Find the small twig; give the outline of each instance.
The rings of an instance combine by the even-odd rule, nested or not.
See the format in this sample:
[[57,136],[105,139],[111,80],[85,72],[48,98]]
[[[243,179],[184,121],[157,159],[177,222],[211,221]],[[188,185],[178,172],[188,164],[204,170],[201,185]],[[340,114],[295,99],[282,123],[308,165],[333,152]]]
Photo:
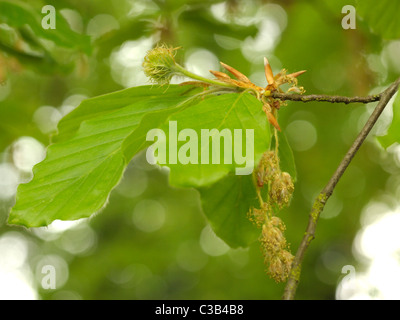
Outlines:
[[[309,216],[309,220],[305,233],[298,249],[292,265],[291,270],[284,292],[283,299],[286,300],[293,300],[295,296],[296,290],[298,285],[301,272],[301,265],[304,258],[304,255],[310,243],[314,238],[317,223],[327,201],[333,192],[335,187],[353,158],[373,127],[386,106],[397,90],[400,84],[400,78],[380,94],[372,97],[379,97],[379,102],[347,153],[342,160],[340,164],[328,183],[323,189],[315,200]],[[346,98],[349,99],[353,99],[353,102],[361,102],[360,100],[354,101],[354,98]],[[337,102],[339,101],[334,101],[330,100],[330,102]],[[377,100],[373,100],[369,102],[376,101]]]
[[359,96],[351,97],[340,96],[318,95],[310,95],[290,94],[284,93],[274,92],[271,93],[271,97],[276,99],[285,100],[304,102],[310,102],[315,101],[319,102],[342,103],[348,104],[351,103],[362,103],[366,104],[380,100],[382,93],[380,94],[363,97],[357,97]]

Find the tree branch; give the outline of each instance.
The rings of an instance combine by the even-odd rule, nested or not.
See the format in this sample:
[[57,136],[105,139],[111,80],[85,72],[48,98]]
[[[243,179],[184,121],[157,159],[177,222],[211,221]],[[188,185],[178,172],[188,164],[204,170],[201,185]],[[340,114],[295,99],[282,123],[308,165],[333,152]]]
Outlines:
[[[400,84],[400,78],[383,92],[376,96],[372,96],[368,98],[379,97],[379,102],[347,153],[342,160],[334,174],[315,200],[310,213],[306,231],[300,244],[293,262],[288,280],[284,291],[283,300],[293,300],[295,296],[296,290],[298,285],[301,272],[301,265],[304,258],[304,255],[310,243],[315,238],[315,232],[318,220],[324,208],[327,201],[333,192],[334,189],[353,158],[373,127],[386,106],[397,90]],[[354,100],[351,102],[361,102],[358,97],[354,98],[347,98],[347,101]],[[336,98],[332,100],[318,100],[318,101],[341,102],[347,103],[344,101],[334,101]],[[302,100],[294,100],[298,102]]]
[[382,93],[380,94],[363,97],[357,97],[359,96],[351,97],[340,96],[318,95],[309,95],[291,94],[275,92],[271,92],[271,97],[276,99],[285,100],[304,102],[310,102],[315,101],[322,102],[339,103],[343,103],[347,104],[352,103],[363,103],[365,104],[377,101],[380,101]]

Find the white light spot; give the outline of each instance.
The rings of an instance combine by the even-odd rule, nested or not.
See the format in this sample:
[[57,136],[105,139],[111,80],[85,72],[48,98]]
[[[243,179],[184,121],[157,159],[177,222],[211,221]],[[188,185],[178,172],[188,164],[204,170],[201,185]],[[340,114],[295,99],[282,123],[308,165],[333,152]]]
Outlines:
[[15,270],[15,271],[4,272],[4,271],[0,269],[0,300],[34,300],[38,299],[37,294],[33,287],[30,285],[29,280],[23,272]]
[[1,251],[0,260],[0,268],[3,270],[13,270],[22,267],[27,257],[28,253],[28,244],[25,238],[18,232],[11,231],[4,234],[0,237],[0,253]]
[[400,71],[400,62],[398,58],[400,55],[400,40],[389,41],[388,43],[382,51],[382,59],[383,63],[387,69],[392,70],[394,71],[392,72]]
[[[343,299],[357,299],[361,297],[364,299],[382,299],[386,300],[391,299],[400,300],[400,294],[398,289],[400,286],[400,279],[399,275],[400,271],[399,255],[400,251],[400,235],[397,228],[400,224],[400,208],[394,211],[386,211],[386,213],[382,213],[384,206],[380,206],[376,203],[372,203],[363,211],[364,223],[368,222],[372,223],[364,227],[358,233],[354,242],[355,254],[359,255],[361,259],[368,263],[369,266],[365,272],[357,272],[352,284],[345,287],[341,282],[337,288],[336,297]],[[384,215],[378,218],[379,213]],[[374,207],[377,211],[372,213]]]
[[249,252],[248,248],[240,248],[233,250],[229,250],[228,254],[233,263],[240,268],[242,268],[248,264],[249,260]]
[[56,131],[57,129],[57,125],[59,121],[62,117],[62,115],[59,110],[53,107],[49,106],[42,106],[36,110],[33,116],[33,120],[37,126],[43,134],[48,134]]
[[35,139],[31,137],[22,137],[12,144],[14,166],[15,165],[19,170],[26,172],[32,172],[33,166],[43,160],[45,156],[45,147],[39,142]]
[[18,171],[13,165],[6,163],[1,163],[0,166],[0,199],[7,199],[15,195],[19,181],[19,175]]
[[106,14],[99,14],[92,18],[89,22],[87,28],[87,34],[95,38],[99,37],[113,30],[115,30],[119,29],[119,24],[117,20],[112,15]]
[[143,60],[148,50],[152,49],[153,43],[153,39],[143,37],[134,41],[126,41],[117,49],[113,51],[110,57],[111,69],[111,75],[116,82],[126,87],[129,87],[148,84],[149,80],[144,74],[142,66]]
[[146,189],[148,185],[148,180],[147,175],[145,170],[139,169],[135,167],[130,167],[125,171],[123,179],[116,189],[118,193],[126,197],[133,198],[141,195]]
[[132,217],[134,225],[139,229],[145,232],[153,232],[158,230],[164,225],[165,219],[165,210],[161,203],[155,200],[145,199],[136,204]]
[[37,295],[32,285],[32,279],[31,274],[26,265],[26,261],[28,257],[29,249],[29,244],[27,239],[20,233],[14,231],[10,231],[3,234],[0,238],[0,300],[28,300],[37,299]]
[[120,269],[112,269],[107,276],[109,280],[116,284],[120,286],[125,287],[133,288],[137,286],[142,282],[152,277],[153,275],[150,269],[146,265],[140,264],[132,264]]
[[280,40],[281,30],[278,24],[275,19],[269,17],[265,17],[260,24],[259,31],[255,37],[247,37],[243,42],[242,49],[242,53],[247,60],[252,62],[257,61],[262,61],[262,58],[268,53],[273,51],[273,50]]
[[336,217],[342,211],[343,207],[343,203],[336,195],[332,195],[327,203],[324,208],[324,209],[321,214],[321,218],[326,219],[330,219]]
[[48,241],[52,241],[59,238],[63,232],[72,229],[77,226],[87,221],[87,217],[86,219],[81,219],[73,221],[69,221],[55,220],[49,225],[45,227],[33,228],[32,231],[35,235],[44,240]]
[[288,125],[286,129],[286,133],[293,149],[297,151],[304,151],[308,150],[314,146],[317,141],[317,132],[315,128],[309,121],[301,120],[295,120]]
[[37,282],[41,287],[43,278],[47,275],[42,271],[47,269],[43,267],[50,266],[54,270],[55,274],[55,288],[58,289],[62,287],[67,281],[69,276],[69,271],[67,262],[61,257],[57,255],[47,255],[39,258],[39,260],[36,265],[35,275]]
[[242,41],[228,36],[216,34],[214,34],[214,38],[217,44],[221,47],[227,50],[232,50],[241,48],[242,44]]
[[200,245],[203,251],[207,254],[211,256],[219,256],[224,254],[228,252],[230,248],[229,247],[225,242],[215,235],[214,231],[213,231],[209,225],[207,225],[202,231],[200,237]]
[[78,11],[66,8],[64,8],[59,11],[62,16],[66,19],[70,26],[72,30],[78,33],[82,33],[84,29],[84,25],[82,17],[79,13]]
[[398,228],[400,225],[400,213],[390,213],[386,214],[374,223],[368,226],[361,231],[361,249],[363,254],[367,257],[372,259],[378,256],[383,255],[387,255],[395,252],[400,249],[400,233],[398,232]]
[[88,99],[88,96],[81,94],[75,94],[68,97],[64,100],[62,105],[59,109],[60,113],[61,111],[62,116],[64,116],[76,108],[83,100]]
[[194,49],[188,53],[186,60],[186,65],[188,70],[196,74],[209,78],[210,76],[209,70],[219,70],[220,66],[218,58],[211,52],[207,50],[203,49]]
[[[386,134],[388,129],[392,123],[393,117],[393,104],[398,94],[397,92],[389,101],[380,116],[379,120],[375,125],[373,131],[373,135],[381,136]],[[368,117],[373,110],[371,107],[371,110],[368,110]],[[375,103],[373,107],[375,109],[376,105]]]
[[143,15],[150,14],[150,15],[156,11],[160,10],[158,6],[153,1],[145,0],[129,0],[130,9],[128,13],[127,14],[128,17],[133,18]]
[[210,10],[213,16],[218,20],[225,23],[229,23],[229,21],[227,18],[227,6],[226,2],[223,2],[219,3],[211,5]]
[[176,258],[178,265],[183,269],[190,272],[195,272],[200,270],[206,265],[208,260],[208,256],[204,254],[198,242],[193,240],[194,241],[188,241],[181,244],[177,251]]
[[87,223],[81,223],[73,228],[69,229],[62,234],[60,238],[56,243],[64,250],[74,255],[82,255],[86,254],[93,248],[96,243],[97,238],[96,233]]

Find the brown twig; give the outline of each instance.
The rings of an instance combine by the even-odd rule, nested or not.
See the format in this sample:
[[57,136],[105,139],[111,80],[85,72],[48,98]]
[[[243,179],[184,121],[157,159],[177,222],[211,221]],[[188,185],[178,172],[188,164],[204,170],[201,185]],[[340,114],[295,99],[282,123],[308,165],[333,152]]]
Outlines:
[[348,104],[353,103],[363,103],[365,104],[373,102],[380,101],[382,93],[380,94],[363,97],[357,97],[359,96],[351,97],[340,96],[318,95],[309,95],[291,94],[276,92],[271,93],[271,97],[275,99],[295,101],[304,102],[311,102],[315,101],[319,102],[342,103]]
[[[298,249],[292,265],[291,270],[284,292],[283,299],[286,300],[293,300],[295,296],[296,290],[298,285],[301,272],[301,265],[304,258],[304,255],[310,243],[315,238],[315,232],[318,220],[322,211],[327,201],[333,192],[335,187],[353,158],[373,127],[386,106],[397,90],[400,84],[400,78],[396,81],[380,94],[376,96],[366,97],[373,100],[368,102],[377,101],[372,99],[373,98],[378,97],[379,102],[347,153],[342,160],[340,164],[328,183],[323,189],[315,200],[309,216],[309,220],[305,233]],[[337,101],[336,97],[332,100],[324,100],[322,101],[351,103],[346,101],[368,103],[366,99],[354,98],[345,98],[348,100]]]

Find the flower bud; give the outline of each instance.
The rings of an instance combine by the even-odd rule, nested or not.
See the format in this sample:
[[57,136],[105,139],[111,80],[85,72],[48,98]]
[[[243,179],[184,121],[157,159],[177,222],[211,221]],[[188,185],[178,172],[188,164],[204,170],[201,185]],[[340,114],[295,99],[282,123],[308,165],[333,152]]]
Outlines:
[[264,153],[262,158],[258,166],[257,171],[257,176],[258,184],[260,187],[265,183],[267,184],[274,179],[275,176],[280,173],[279,160],[275,152],[273,151],[268,151]]
[[292,181],[291,176],[286,172],[282,172],[281,174],[276,176],[275,180],[272,182],[271,187],[269,193],[272,200],[280,207],[287,206],[290,202],[294,189],[294,185]]
[[280,253],[280,257],[282,261],[286,264],[289,264],[289,267],[293,261],[294,257],[290,252],[286,250],[282,250]]
[[153,83],[157,83],[161,85],[168,84],[173,76],[180,73],[176,67],[176,63],[174,58],[177,48],[169,48],[163,45],[148,51],[144,59],[143,66],[145,75],[148,76]]
[[268,273],[272,279],[273,279],[277,282],[281,282],[285,281],[287,277],[287,273],[285,269],[285,267],[281,260],[278,256],[274,256],[271,260],[268,270]]
[[283,222],[279,217],[273,216],[270,218],[270,222],[272,226],[277,227],[280,231],[284,232],[286,228]]
[[251,208],[247,214],[248,219],[252,222],[255,223],[256,226],[260,228],[265,222],[268,216],[271,209],[268,203],[264,203],[263,207],[260,209],[255,208]]
[[288,275],[291,269],[291,266],[293,262],[294,258],[294,257],[290,252],[286,250],[282,250],[279,255],[281,260],[283,264],[284,272]]
[[263,225],[261,238],[261,242],[264,248],[264,250],[271,253],[278,252],[284,248],[285,248],[286,244],[286,240],[283,235],[282,231],[268,223]]
[[267,274],[277,282],[282,282],[286,280],[290,272],[292,263],[294,258],[292,254],[288,250],[288,245],[284,237],[283,232],[285,228],[283,221],[279,218],[273,215],[262,227],[262,233],[259,239],[261,244],[261,249],[264,256],[264,263],[267,267]]

